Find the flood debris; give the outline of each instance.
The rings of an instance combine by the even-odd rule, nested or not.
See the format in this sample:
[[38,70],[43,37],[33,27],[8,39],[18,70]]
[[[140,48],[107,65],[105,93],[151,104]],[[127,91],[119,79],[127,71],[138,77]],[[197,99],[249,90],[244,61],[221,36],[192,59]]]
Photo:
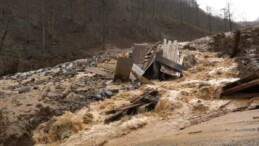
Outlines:
[[155,107],[159,100],[160,95],[159,95],[158,91],[154,90],[149,90],[151,91],[145,91],[143,94],[136,98],[130,101],[131,104],[126,106],[119,107],[106,112],[106,114],[109,116],[105,119],[105,123],[107,124],[116,120],[118,120],[124,115],[130,115],[137,114],[138,112],[138,108],[144,108],[144,111],[149,111],[154,110]]
[[118,58],[116,67],[113,82],[119,80],[126,83],[130,78],[133,83],[136,79],[143,84],[154,84],[149,79],[166,79],[165,76],[177,78],[181,77],[181,72],[188,69],[183,66],[184,59],[186,54],[180,54],[178,49],[179,45],[177,41],[172,42],[165,39],[164,40],[162,45],[160,41],[153,45],[154,46],[149,47],[147,43],[139,44],[134,44],[133,48],[133,52],[128,55],[128,57]]
[[227,84],[227,85],[223,87],[222,98],[236,98],[234,99],[249,98],[258,97],[259,95],[259,74],[257,73],[253,73],[253,74],[239,80],[235,82]]
[[89,72],[97,74],[107,79],[112,79],[113,77],[113,75],[108,72],[105,71],[100,69],[101,68],[93,67],[89,67],[84,70],[87,72]]
[[[151,123],[150,119],[157,121],[163,120],[170,116],[176,122],[173,128],[186,127],[204,121],[231,111],[253,110],[259,108],[259,93],[258,85],[259,81],[258,68],[258,45],[247,45],[248,39],[244,30],[240,30],[241,32],[237,53],[233,59],[229,56],[233,50],[235,33],[221,34],[189,42],[179,42],[165,39],[153,45],[145,44],[134,44],[133,49],[114,51],[90,58],[74,61],[43,69],[2,77],[0,81],[0,129],[0,141],[10,140],[14,134],[34,131],[33,135],[37,144],[59,144],[67,141],[65,145],[74,145],[79,139],[83,141],[82,145],[90,145],[91,141],[102,144],[113,138],[127,134],[131,131]],[[20,121],[21,130],[11,131],[9,125]],[[234,99],[242,98],[247,98],[251,100],[244,100],[244,104],[236,103]],[[219,50],[226,44],[231,45],[227,50]],[[252,73],[255,73],[244,79],[242,74]],[[189,134],[199,133],[201,131],[195,131]],[[23,130],[26,126],[31,129]],[[259,32],[257,29],[252,31]]]
[[148,44],[146,43],[140,44],[136,44],[135,42],[133,49],[132,57],[133,63],[139,65],[137,66],[142,66],[145,60],[146,52],[147,52],[147,48]]
[[119,58],[117,62],[116,70],[114,75],[114,79],[113,81],[115,82],[119,80],[120,81],[125,82],[129,81],[129,79],[131,71],[132,64],[132,60],[128,58]]
[[235,33],[235,37],[233,50],[231,55],[230,56],[232,59],[234,57],[240,52],[239,47],[240,39],[241,35],[241,31],[240,30],[236,30]]

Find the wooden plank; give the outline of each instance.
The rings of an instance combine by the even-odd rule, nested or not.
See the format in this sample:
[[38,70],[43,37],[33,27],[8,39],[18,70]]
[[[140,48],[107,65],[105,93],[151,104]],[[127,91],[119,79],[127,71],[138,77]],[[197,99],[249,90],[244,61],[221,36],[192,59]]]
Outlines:
[[145,72],[137,65],[133,63],[132,70],[133,71],[139,75],[140,76],[142,76]]
[[160,41],[157,42],[148,50],[146,54],[152,54],[152,52],[156,50],[157,46],[162,42]]
[[237,81],[230,83],[223,87],[223,91],[225,91],[226,90],[242,84],[248,82],[249,82],[253,80],[259,79],[259,73],[254,73],[250,75],[248,75],[248,76],[241,79]]
[[252,81],[239,85],[234,87],[223,91],[223,95],[225,95],[233,93],[244,90],[245,89],[246,89],[259,85],[259,79],[257,79]]
[[159,55],[157,56],[156,57],[156,61],[157,61],[162,64],[176,70],[180,72],[186,70],[187,70],[187,68],[181,65],[170,60]]
[[139,102],[144,98],[152,94],[157,94],[157,91],[155,90],[149,90],[151,91],[147,91],[143,93],[143,94],[136,98],[130,101],[132,103],[138,103]]
[[119,111],[123,111],[133,108],[135,108],[144,104],[145,103],[137,103],[139,104],[135,104],[127,105],[122,107],[116,108],[112,110],[106,112],[106,114],[111,114],[115,113]]
[[147,71],[149,67],[152,67],[150,66],[154,63],[156,56],[154,55],[152,56],[151,56],[147,64],[143,66],[144,71]]
[[110,115],[104,120],[105,125],[106,124],[107,124],[118,119],[122,116],[123,116],[123,112],[125,111],[119,111],[115,113],[116,114]]
[[137,74],[136,72],[132,71],[132,73],[141,83],[142,84],[148,84],[153,85],[155,84],[146,78]]
[[129,79],[131,71],[132,66],[133,62],[132,64],[132,59],[128,58],[119,58],[117,62],[116,71],[115,70],[114,80],[112,81],[116,81],[119,80],[123,82],[129,81]]
[[[167,41],[165,38],[163,46],[163,52],[162,56],[167,59],[180,64],[180,57],[178,47],[178,43],[179,42],[175,41],[172,43],[171,41]],[[180,73],[164,65],[162,65],[160,71],[167,74],[177,77],[180,77]]]
[[[113,115],[109,115],[105,120],[105,122],[106,124],[119,119],[120,118],[124,115],[127,114],[131,114],[132,111],[136,111],[138,108],[139,107],[143,105],[147,105],[151,106],[158,102],[158,100],[155,100],[156,97],[158,93],[156,90],[149,90],[151,91],[147,91],[140,96],[132,100],[130,105],[125,106],[117,108],[114,109],[106,112],[106,114],[111,114]],[[153,98],[148,98],[150,96]],[[153,107],[154,109],[154,106]]]
[[221,99],[249,99],[254,97],[258,97],[259,95],[259,93],[246,93],[248,94],[240,93],[235,93],[237,94],[233,94],[222,96]]
[[89,67],[84,70],[87,72],[89,72],[97,74],[108,78],[111,79],[113,78],[113,75],[100,69],[100,68],[93,67]]
[[113,73],[111,74],[115,73],[116,68],[116,64],[102,64],[97,66],[99,67],[110,73]]
[[146,55],[147,47],[147,43],[143,43],[145,44],[134,44],[133,53],[132,55],[133,63],[137,64],[141,64],[140,65],[144,63],[144,60]]

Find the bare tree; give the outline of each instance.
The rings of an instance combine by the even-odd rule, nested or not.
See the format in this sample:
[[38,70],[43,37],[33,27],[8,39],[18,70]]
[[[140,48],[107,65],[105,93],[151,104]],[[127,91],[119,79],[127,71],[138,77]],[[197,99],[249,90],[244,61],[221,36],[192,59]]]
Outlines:
[[[6,13],[4,16],[6,20],[6,25],[2,36],[0,42],[1,40],[0,45],[0,51],[3,49],[5,40],[9,31],[9,28],[10,22],[13,17],[13,8],[14,2],[13,0],[9,0],[8,3],[8,5]],[[2,23],[4,23],[3,21]]]
[[227,12],[228,20],[230,31],[232,31],[232,15],[230,3],[231,2],[227,2],[227,9],[226,7]]
[[208,16],[208,26],[210,34],[212,34],[212,20],[211,22],[212,18],[212,8],[208,6],[207,5],[206,9]]
[[155,12],[155,0],[152,0],[152,18],[154,18]]
[[199,15],[200,8],[199,10],[199,5],[195,0],[194,4],[196,15],[196,24],[199,28],[200,24],[200,21],[199,18],[200,20]]
[[185,22],[184,21],[183,12],[183,4],[182,0],[179,0],[179,10],[180,8],[179,13],[180,11],[179,15],[181,23]]
[[228,17],[227,10],[228,9],[225,8],[221,9],[223,18],[224,27],[224,31],[227,31],[227,27]]
[[5,29],[5,30],[1,39],[0,47],[0,51],[3,49],[4,43],[5,40],[9,29],[9,23],[8,21]]

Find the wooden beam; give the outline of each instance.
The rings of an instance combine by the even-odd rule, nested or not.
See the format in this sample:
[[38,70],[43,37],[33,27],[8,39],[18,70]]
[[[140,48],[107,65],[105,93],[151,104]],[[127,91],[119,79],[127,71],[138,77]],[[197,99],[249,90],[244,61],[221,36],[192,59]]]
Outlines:
[[259,96],[259,93],[246,93],[248,94],[241,93],[237,93],[235,94],[231,94],[222,96],[221,99],[248,99],[252,98],[257,97]]
[[257,79],[252,81],[251,81],[247,83],[244,83],[240,85],[234,87],[226,90],[224,92],[223,90],[223,95],[227,95],[233,93],[244,90],[245,89],[246,89],[259,85],[259,79]]
[[170,60],[159,55],[157,56],[156,57],[156,61],[157,61],[162,64],[176,70],[180,72],[186,70],[187,70],[187,68],[181,65]]

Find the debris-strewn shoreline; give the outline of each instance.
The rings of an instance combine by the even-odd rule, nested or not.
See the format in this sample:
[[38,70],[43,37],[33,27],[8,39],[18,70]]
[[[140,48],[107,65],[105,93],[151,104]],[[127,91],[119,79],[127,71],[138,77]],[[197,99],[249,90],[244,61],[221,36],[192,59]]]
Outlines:
[[[195,124],[235,111],[250,110],[258,108],[258,80],[258,71],[259,27],[241,30],[239,45],[235,45],[235,33],[229,33],[210,36],[189,42],[181,42],[165,40],[152,45],[148,44],[134,44],[133,49],[121,50],[116,49],[105,52],[101,55],[62,64],[53,67],[1,77],[0,83],[0,126],[0,143],[7,145],[31,145],[35,144],[42,145],[98,145],[109,144],[109,141],[130,133],[139,129],[145,129],[148,133],[148,128],[164,122],[168,124],[171,118],[176,122],[168,127],[180,130]],[[232,51],[237,48],[232,45],[239,47],[234,57]],[[246,96],[246,100],[239,101],[235,99]],[[253,77],[243,78],[253,73]],[[161,126],[161,133],[166,127]],[[157,137],[151,134],[149,138]],[[221,99],[224,95],[225,100]]]

